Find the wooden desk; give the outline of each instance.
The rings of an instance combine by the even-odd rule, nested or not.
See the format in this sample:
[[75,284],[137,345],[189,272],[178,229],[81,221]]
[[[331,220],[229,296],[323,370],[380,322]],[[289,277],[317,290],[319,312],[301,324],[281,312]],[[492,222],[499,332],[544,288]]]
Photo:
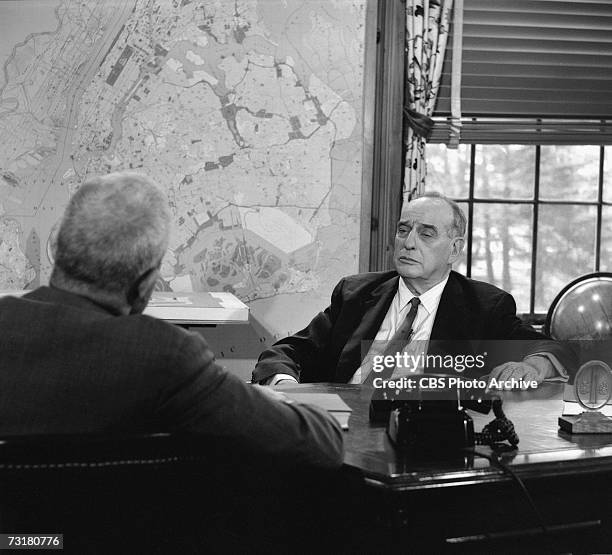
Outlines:
[[[329,384],[305,384],[299,386],[285,387],[281,390],[337,392],[353,410],[345,437],[345,464],[362,471],[369,497],[368,508],[374,520],[375,540],[372,547],[393,547],[394,542],[407,542],[418,550],[484,552],[509,550],[538,552],[553,545],[553,552],[571,551],[612,552],[612,435],[569,436],[558,429],[557,421],[562,409],[562,384],[544,384],[535,392],[504,392],[504,410],[514,424],[520,439],[519,449],[499,454],[499,460],[523,480],[552,532],[543,537],[537,518],[512,476],[477,454],[493,454],[489,447],[479,447],[452,461],[414,461],[396,452],[383,427],[369,423],[368,410],[371,391],[360,386]],[[470,413],[475,421],[475,430],[480,431],[494,416]],[[467,541],[466,536],[481,536],[479,540]]]

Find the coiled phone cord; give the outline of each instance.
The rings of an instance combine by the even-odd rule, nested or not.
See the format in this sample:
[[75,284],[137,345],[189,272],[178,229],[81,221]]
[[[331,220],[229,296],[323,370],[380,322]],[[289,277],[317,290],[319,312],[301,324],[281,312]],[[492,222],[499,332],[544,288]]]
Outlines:
[[504,441],[508,441],[515,448],[519,442],[519,438],[516,432],[512,421],[507,418],[502,408],[502,402],[500,398],[495,398],[492,402],[492,406],[495,417],[492,421],[483,428],[482,432],[474,434],[475,445],[490,445]]

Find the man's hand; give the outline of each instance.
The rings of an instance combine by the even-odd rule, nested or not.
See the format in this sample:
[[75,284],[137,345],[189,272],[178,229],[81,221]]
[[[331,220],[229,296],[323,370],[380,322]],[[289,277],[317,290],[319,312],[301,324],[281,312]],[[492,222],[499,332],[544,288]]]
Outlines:
[[288,384],[294,385],[299,383],[293,376],[286,374],[281,373],[277,373],[269,377],[260,383],[260,385],[271,386],[275,386],[281,383],[281,381],[285,385],[290,385]]
[[258,385],[253,385],[253,387],[257,387],[260,392],[269,399],[277,401],[288,402],[289,398],[285,394],[275,390],[270,387]]
[[295,380],[291,379],[287,378],[288,379],[281,379],[277,381],[274,385],[274,387],[283,386],[290,386],[288,387],[295,386],[298,382]]
[[[543,357],[534,356],[528,357],[523,361],[517,362],[508,362],[500,365],[493,369],[489,375],[489,381],[487,389],[492,389],[492,380],[494,379],[498,382],[510,382],[513,378],[517,382],[522,379],[523,383],[519,389],[527,389],[527,382],[535,381],[539,384],[547,378],[554,376],[554,369],[550,361]],[[509,383],[504,383],[500,389],[512,389]]]

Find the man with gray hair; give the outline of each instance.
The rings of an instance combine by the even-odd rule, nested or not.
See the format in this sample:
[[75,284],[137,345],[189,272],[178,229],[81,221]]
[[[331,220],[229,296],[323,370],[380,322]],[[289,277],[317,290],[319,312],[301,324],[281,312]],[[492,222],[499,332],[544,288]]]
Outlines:
[[326,412],[310,406],[286,402],[281,395],[258,386],[246,384],[215,363],[214,355],[200,335],[141,314],[151,296],[168,243],[171,218],[166,198],[146,176],[128,173],[118,173],[87,180],[71,198],[60,226],[50,284],[18,297],[5,297],[0,300],[0,435],[103,432],[112,433],[183,431],[230,439],[255,453],[289,457],[296,462],[325,467],[339,466],[342,462],[342,431]]
[[[330,306],[316,316],[306,328],[280,341],[262,353],[253,373],[253,381],[273,385],[284,381],[369,383],[375,370],[368,361],[384,355],[388,345],[404,345],[404,351],[410,347],[437,347],[443,352],[455,354],[467,345],[492,341],[499,342],[522,340],[526,357],[514,362],[505,362],[492,368],[490,378],[505,383],[541,382],[549,378],[568,379],[564,368],[571,368],[574,362],[571,353],[522,322],[516,315],[516,303],[511,295],[492,285],[467,278],[451,269],[463,250],[466,219],[458,204],[438,192],[430,192],[406,204],[397,225],[394,254],[395,270],[354,275],[343,278],[333,291]],[[485,373],[476,368],[465,376],[476,378]],[[393,378],[398,374],[398,368],[391,368]],[[362,347],[371,343],[369,351]]]

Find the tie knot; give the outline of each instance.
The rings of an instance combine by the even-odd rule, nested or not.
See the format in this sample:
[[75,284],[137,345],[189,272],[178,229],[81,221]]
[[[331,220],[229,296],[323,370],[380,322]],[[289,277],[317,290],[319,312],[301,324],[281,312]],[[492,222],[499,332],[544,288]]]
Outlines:
[[421,303],[420,298],[415,296],[411,299],[410,303],[413,308],[416,307],[418,307],[420,303]]

